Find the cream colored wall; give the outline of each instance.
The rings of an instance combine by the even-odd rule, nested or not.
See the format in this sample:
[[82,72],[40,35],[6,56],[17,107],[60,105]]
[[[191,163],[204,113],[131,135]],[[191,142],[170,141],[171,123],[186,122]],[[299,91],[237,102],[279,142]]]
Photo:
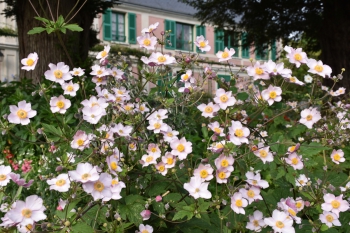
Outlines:
[[[18,41],[17,37],[8,37],[0,36],[0,49],[4,56],[4,60],[0,64],[0,81],[2,82],[14,80],[16,77],[18,80],[19,71],[20,67],[19,60],[18,45]],[[14,30],[18,30],[17,29],[16,21],[11,18],[7,18],[1,14],[0,17],[0,27],[2,28],[6,27]],[[0,13],[6,8],[6,3],[0,3]]]

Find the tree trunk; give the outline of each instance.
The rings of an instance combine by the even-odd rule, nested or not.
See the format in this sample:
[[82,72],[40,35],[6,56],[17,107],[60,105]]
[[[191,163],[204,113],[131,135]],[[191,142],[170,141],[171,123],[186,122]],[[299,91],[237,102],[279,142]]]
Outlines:
[[343,74],[343,79],[337,85],[338,87],[342,86],[347,88],[347,91],[350,91],[350,61],[349,57],[350,53],[350,45],[349,41],[350,35],[350,1],[346,0],[339,0],[335,1],[331,0],[324,0],[323,3],[324,14],[324,18],[323,22],[320,22],[321,28],[320,26],[319,34],[322,53],[321,56],[323,63],[329,65],[332,69],[332,76],[335,76],[341,73],[341,69],[345,67],[345,71]]
[[[29,35],[26,33],[34,27],[43,27],[42,23],[34,18],[36,14],[29,1],[17,1],[17,6],[16,17],[18,28],[19,54],[20,59],[27,57],[29,53],[37,52],[39,59],[36,68],[32,71],[26,71],[21,69],[20,74],[20,78],[27,78],[32,79],[34,83],[38,83],[43,77],[45,71],[49,69],[49,63],[57,64],[59,62],[63,62],[73,69],[73,64],[70,63],[68,57],[63,48],[56,33],[47,34],[45,31],[39,34]],[[67,34],[60,33],[64,44],[75,66],[78,66],[84,62],[88,56],[90,33],[90,28],[94,19],[94,15],[83,8],[69,23],[77,23],[85,30],[79,33],[67,30]],[[49,3],[55,22],[58,15],[62,15],[67,21],[66,16],[75,5],[77,0],[41,1],[42,5],[42,9],[38,0],[32,0],[33,5],[40,16],[47,19],[52,20],[49,8],[47,2]],[[68,18],[72,17],[80,7],[83,1],[81,1]],[[59,9],[57,14],[57,5],[59,1]]]

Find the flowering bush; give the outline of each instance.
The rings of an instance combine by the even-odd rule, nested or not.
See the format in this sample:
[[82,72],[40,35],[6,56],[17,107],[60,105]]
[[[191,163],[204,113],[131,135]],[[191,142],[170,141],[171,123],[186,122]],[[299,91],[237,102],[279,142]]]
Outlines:
[[[349,118],[349,105],[340,98],[345,96],[345,88],[334,90],[321,85],[324,79],[334,80],[334,85],[342,76],[331,77],[331,67],[308,57],[300,48],[284,47],[289,63],[255,62],[232,73],[229,83],[217,77],[213,69],[196,54],[179,53],[175,56],[163,53],[163,47],[167,42],[167,32],[156,38],[157,23],[143,30],[144,35],[136,39],[141,47],[155,52],[141,58],[144,65],[140,73],[135,74],[122,55],[112,55],[108,44],[96,55],[97,61],[89,71],[70,67],[64,63],[50,64],[44,75],[46,80],[28,95],[18,90],[4,94],[0,110],[4,117],[0,121],[2,133],[0,144],[4,157],[0,166],[1,225],[6,233],[16,229],[20,232],[132,232],[136,230],[143,233],[160,232],[289,232],[349,232],[349,157],[350,150],[346,147],[350,125]],[[23,69],[33,70],[40,54],[32,53],[22,60]],[[212,97],[205,101],[203,87],[214,80],[220,85]],[[218,61],[232,67],[229,61],[235,52],[232,48],[217,53]],[[201,51],[211,50],[205,37],[199,35],[195,43]],[[293,72],[303,66],[309,66],[306,77],[294,77]],[[181,71],[170,79],[162,78],[176,65]],[[144,90],[150,82],[156,86],[149,91]],[[194,68],[204,70],[195,74]],[[237,82],[245,76],[244,84]]]

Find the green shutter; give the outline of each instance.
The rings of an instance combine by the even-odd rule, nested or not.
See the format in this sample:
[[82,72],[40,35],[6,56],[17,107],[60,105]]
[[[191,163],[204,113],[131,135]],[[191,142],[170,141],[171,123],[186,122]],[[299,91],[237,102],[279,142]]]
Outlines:
[[235,44],[231,45],[234,49],[235,50],[235,54],[232,56],[237,57],[239,56],[239,33],[235,32],[234,33],[233,35],[230,35],[234,37],[232,41],[233,41],[233,43]]
[[106,40],[112,40],[111,18],[112,13],[110,9],[108,9],[104,12],[103,17],[103,39]]
[[220,30],[216,30],[215,33],[215,53],[217,53],[219,51],[223,51],[224,49],[224,31]]
[[136,14],[132,13],[128,13],[128,17],[129,31],[129,43],[132,44],[136,44]]
[[276,42],[274,39],[271,45],[271,60],[274,61],[276,60]]
[[255,49],[255,60],[268,60],[268,53],[267,49],[264,49],[264,46],[257,46]]
[[247,38],[247,34],[246,33],[242,33],[241,39],[242,49],[242,58],[250,58],[250,55],[249,46],[245,46],[246,40],[247,42],[246,36]]
[[165,40],[169,40],[171,44],[170,46],[166,41],[165,48],[170,49],[175,49],[176,45],[176,36],[175,38],[176,32],[176,25],[175,21],[167,20],[165,20],[165,30],[168,31],[170,30],[171,31],[168,38]]
[[[196,35],[197,37],[202,35],[206,40],[206,27],[204,26],[197,25],[196,28]],[[197,47],[196,49],[197,53],[203,53],[203,54],[206,52],[201,52],[201,50],[196,46]]]

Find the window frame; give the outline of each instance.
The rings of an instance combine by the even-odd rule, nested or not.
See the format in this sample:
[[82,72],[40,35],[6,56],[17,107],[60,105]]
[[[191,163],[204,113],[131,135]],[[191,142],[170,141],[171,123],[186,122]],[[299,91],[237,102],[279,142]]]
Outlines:
[[[219,52],[217,51],[222,51],[227,47],[228,49],[233,48],[235,51],[235,55],[234,53],[233,57],[240,57],[239,54],[239,32],[233,32],[233,35],[229,34],[228,36],[227,33],[229,33],[225,30],[218,30],[216,29],[214,33],[215,47],[215,53]],[[231,42],[235,40],[237,41],[232,43],[234,45],[231,45]]]
[[[190,24],[177,21],[169,20],[165,20],[165,30],[168,31],[170,30],[169,37],[166,39],[169,40],[171,45],[168,44],[170,43],[166,43],[165,47],[166,49],[175,50],[179,50],[189,52],[193,52],[194,50],[193,40],[194,36],[194,27],[195,25]],[[190,40],[185,42],[184,37],[185,33],[182,33],[182,46],[180,47],[177,46],[178,42],[177,35],[178,31],[177,29],[177,25],[182,25],[181,30],[182,32],[183,30],[183,26],[185,25],[190,27],[191,33]],[[185,43],[188,43],[189,48],[187,51],[185,48]]]
[[[121,12],[113,11],[111,13],[111,40],[113,41],[122,42],[126,42],[126,27],[125,23],[126,19],[126,14]],[[119,15],[121,15],[122,16],[124,20],[123,21],[123,30],[124,34],[125,35],[121,36],[118,35],[119,31]],[[116,33],[115,38],[113,38],[113,33],[112,35],[114,23],[113,21],[113,17],[115,14],[116,21],[115,25]],[[123,37],[123,40],[119,40],[120,37]]]

